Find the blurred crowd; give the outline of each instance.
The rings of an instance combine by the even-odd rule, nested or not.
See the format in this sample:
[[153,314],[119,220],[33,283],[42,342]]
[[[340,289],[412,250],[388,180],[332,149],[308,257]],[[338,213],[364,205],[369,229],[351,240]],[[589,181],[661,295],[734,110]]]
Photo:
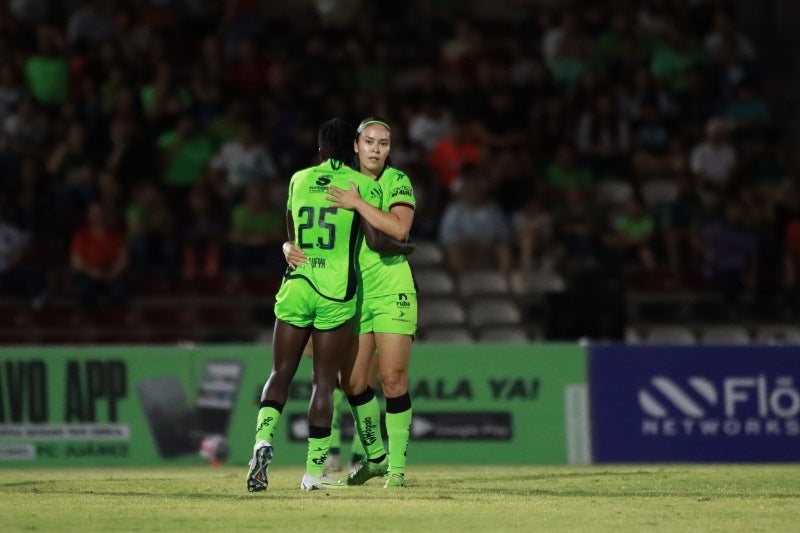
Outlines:
[[612,282],[624,287],[687,287],[717,291],[731,306],[782,314],[797,313],[800,259],[800,199],[797,166],[768,97],[776,67],[759,54],[759,45],[741,30],[726,2],[710,0],[637,0],[549,2],[498,2],[496,14],[479,2],[412,0],[403,2],[327,1],[302,2],[161,0],[85,1],[13,0],[0,8],[0,283],[41,307],[50,293],[54,273],[68,272],[71,294],[84,305],[131,299],[131,279],[156,268],[187,280],[227,272],[242,276],[255,269],[281,274],[286,185],[293,172],[316,161],[316,125],[333,115],[356,121],[375,114],[392,122],[392,162],[411,176],[419,202],[412,238],[441,242],[453,274],[487,266],[507,272],[558,273],[570,284]]

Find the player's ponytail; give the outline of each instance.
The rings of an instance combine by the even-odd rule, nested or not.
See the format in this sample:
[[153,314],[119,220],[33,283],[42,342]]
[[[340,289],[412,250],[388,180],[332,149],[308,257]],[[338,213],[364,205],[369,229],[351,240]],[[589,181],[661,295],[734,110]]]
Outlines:
[[349,156],[352,152],[352,143],[355,136],[354,130],[351,124],[339,118],[333,118],[323,123],[318,130],[318,144],[321,161],[330,160],[331,164],[334,169],[340,168],[345,162],[349,161]]

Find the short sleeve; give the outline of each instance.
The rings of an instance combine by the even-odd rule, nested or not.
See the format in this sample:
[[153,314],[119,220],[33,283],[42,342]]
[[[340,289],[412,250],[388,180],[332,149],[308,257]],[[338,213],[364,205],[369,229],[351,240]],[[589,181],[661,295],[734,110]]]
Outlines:
[[391,185],[389,190],[384,192],[387,192],[388,203],[387,208],[390,209],[396,205],[405,205],[412,208],[415,208],[416,204],[413,187],[409,178],[406,174],[398,173],[397,177]]

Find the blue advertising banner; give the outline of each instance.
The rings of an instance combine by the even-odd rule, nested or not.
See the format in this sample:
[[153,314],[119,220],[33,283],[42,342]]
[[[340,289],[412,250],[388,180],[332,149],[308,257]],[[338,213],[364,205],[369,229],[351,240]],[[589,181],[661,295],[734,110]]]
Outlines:
[[800,347],[733,347],[639,346],[610,345],[592,347],[589,354],[589,370],[593,457],[595,462],[783,462],[800,460]]

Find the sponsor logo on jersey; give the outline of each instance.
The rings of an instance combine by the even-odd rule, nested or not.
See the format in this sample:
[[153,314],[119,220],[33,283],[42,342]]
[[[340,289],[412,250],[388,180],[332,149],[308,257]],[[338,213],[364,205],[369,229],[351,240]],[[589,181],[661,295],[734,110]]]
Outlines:
[[328,190],[331,180],[331,176],[327,175],[324,175],[317,178],[314,185],[310,186],[308,190],[312,193],[316,193],[325,192]]
[[390,196],[392,198],[399,196],[413,196],[413,189],[409,186],[399,186],[392,189]]
[[411,307],[411,303],[408,301],[408,297],[407,294],[403,293],[398,293],[398,301],[396,302],[396,306],[400,308],[407,308]]

